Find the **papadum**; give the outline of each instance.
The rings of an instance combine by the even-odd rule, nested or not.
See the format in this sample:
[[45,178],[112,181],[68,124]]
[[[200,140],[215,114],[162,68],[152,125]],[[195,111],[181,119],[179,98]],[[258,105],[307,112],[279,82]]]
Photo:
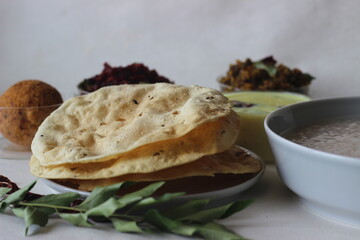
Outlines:
[[97,187],[110,185],[115,183],[127,181],[140,182],[160,181],[164,181],[199,176],[209,176],[213,177],[217,174],[239,174],[258,173],[262,168],[262,163],[258,160],[256,156],[249,152],[238,146],[233,146],[232,148],[223,152],[211,155],[204,156],[197,160],[178,166],[172,167],[157,171],[146,173],[142,173],[128,174],[116,177],[86,180],[76,179],[66,179],[56,180],[56,182],[66,185],[67,184],[77,189],[85,191],[90,191]]
[[233,129],[238,126],[238,119],[236,114],[232,113],[227,117],[221,118],[217,121],[205,123],[182,137],[173,139],[156,142],[156,144],[148,144],[137,148],[132,151],[107,159],[107,161],[102,160],[97,162],[77,163],[70,163],[47,166],[43,166],[34,154],[30,161],[30,165],[32,173],[39,177],[57,179],[61,178],[88,179],[108,178],[131,173],[147,173],[179,165],[196,160],[204,156],[224,151],[233,145],[237,138],[233,136]]
[[[106,87],[89,94],[73,98],[67,101],[47,118],[38,129],[31,146],[33,154],[43,166],[57,165],[67,163],[93,162],[104,161],[142,146],[180,137],[208,122],[216,121],[220,118],[228,116],[232,113],[230,102],[219,92],[213,89],[196,86],[188,87],[164,83],[153,84],[125,85]],[[237,136],[238,128],[232,130]]]
[[153,181],[179,179],[200,176],[214,176],[218,174],[232,174],[255,173],[261,170],[262,166],[257,159],[246,154],[241,155],[239,149],[234,145],[239,133],[239,116],[232,110],[230,101],[217,90],[198,86],[184,86],[162,83],[152,84],[124,85],[105,87],[89,94],[72,98],[68,100],[45,120],[39,128],[32,143],[32,149],[33,155],[30,161],[30,170],[35,176],[62,181],[71,181],[82,189],[90,190],[97,186],[107,185],[120,181]]

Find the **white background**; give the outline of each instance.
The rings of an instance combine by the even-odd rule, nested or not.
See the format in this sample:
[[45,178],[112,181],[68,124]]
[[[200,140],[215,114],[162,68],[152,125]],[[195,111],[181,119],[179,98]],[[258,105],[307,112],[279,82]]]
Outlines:
[[105,61],[114,66],[123,66],[136,62],[141,62],[179,84],[187,85],[196,84],[217,88],[216,78],[227,70],[229,64],[237,59],[244,60],[249,57],[255,60],[271,55],[281,62],[292,68],[297,67],[317,77],[311,87],[310,94],[313,98],[358,95],[360,84],[358,71],[360,55],[360,27],[360,1],[298,0],[179,0],[175,1],[163,0],[63,0],[59,1],[39,0],[0,0],[0,94],[15,82],[26,79],[38,79],[48,82],[63,92],[76,91],[77,82],[101,72]]

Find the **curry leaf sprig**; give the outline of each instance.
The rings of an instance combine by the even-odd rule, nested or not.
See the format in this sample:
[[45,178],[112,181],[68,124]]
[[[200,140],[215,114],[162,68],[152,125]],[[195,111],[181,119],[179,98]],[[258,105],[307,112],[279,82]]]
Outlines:
[[[33,200],[27,200],[26,197],[37,182],[34,181],[25,187],[12,192],[11,188],[3,187],[0,188],[0,213],[4,213],[7,210],[12,211],[13,214],[24,219],[25,223],[25,235],[29,235],[29,228],[33,225],[37,225],[41,227],[45,227],[49,220],[50,216],[58,216],[62,219],[76,226],[87,227],[92,227],[101,224],[107,223],[112,225],[116,231],[128,233],[150,233],[159,231],[181,235],[190,237],[194,236],[201,237],[205,239],[245,239],[242,237],[220,224],[214,220],[226,218],[248,206],[253,201],[236,201],[223,205],[212,207],[209,199],[199,199],[191,200],[174,205],[170,202],[168,207],[161,208],[156,207],[171,200],[185,193],[168,193],[158,197],[152,197],[153,193],[162,186],[165,182],[158,182],[119,197],[116,192],[130,184],[128,183],[120,183],[104,187],[100,187],[93,190],[88,197],[79,201],[81,197],[79,194],[71,192],[56,194],[45,195]],[[80,204],[73,204],[78,201]]]

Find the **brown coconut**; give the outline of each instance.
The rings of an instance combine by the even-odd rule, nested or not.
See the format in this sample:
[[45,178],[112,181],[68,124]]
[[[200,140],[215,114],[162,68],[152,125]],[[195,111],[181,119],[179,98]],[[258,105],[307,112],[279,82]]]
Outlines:
[[0,131],[5,138],[17,144],[25,146],[30,146],[33,138],[38,128],[44,119],[63,102],[61,95],[54,87],[44,82],[37,80],[25,80],[17,83],[10,87],[0,98]]

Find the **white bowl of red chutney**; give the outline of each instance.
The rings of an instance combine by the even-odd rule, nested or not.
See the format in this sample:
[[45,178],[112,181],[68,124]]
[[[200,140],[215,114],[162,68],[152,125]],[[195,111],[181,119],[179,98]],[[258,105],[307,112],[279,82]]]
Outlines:
[[360,97],[344,97],[340,98],[334,98],[314,100],[286,106],[269,114],[264,122],[265,128],[275,159],[276,168],[281,179],[286,186],[297,195],[301,203],[314,212],[330,220],[355,226],[360,228]]

